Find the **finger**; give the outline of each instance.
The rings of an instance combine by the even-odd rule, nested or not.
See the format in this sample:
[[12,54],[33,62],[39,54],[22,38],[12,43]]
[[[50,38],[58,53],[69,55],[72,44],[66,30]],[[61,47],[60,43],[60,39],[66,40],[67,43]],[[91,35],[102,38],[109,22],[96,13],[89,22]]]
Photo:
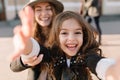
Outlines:
[[13,29],[13,33],[16,34],[18,33],[16,32],[19,32],[21,28],[21,27],[22,26],[18,25]]
[[27,16],[28,22],[29,24],[33,25],[34,19],[34,13],[33,9],[29,6],[27,6],[24,11],[25,11],[25,16]]
[[38,64],[42,61],[43,57],[43,54],[40,54],[36,60],[35,59],[34,64]]
[[30,62],[24,62],[30,66],[34,66],[38,64],[42,61],[43,57],[43,54],[42,54],[34,60],[28,61]]
[[27,38],[29,35],[28,31],[29,33],[29,25],[26,24],[28,24],[28,20],[29,20],[25,12],[25,10],[22,10],[19,12],[20,20],[21,18],[22,28],[21,27],[22,31]]
[[[22,32],[23,32],[24,36],[29,37],[32,35],[31,33],[32,33],[33,19],[31,18],[32,17],[32,15],[30,16],[30,9],[27,7],[25,9],[23,9],[19,12],[20,19],[22,24]],[[29,13],[29,14],[28,14]],[[28,16],[29,15],[29,16]]]
[[21,10],[20,10],[18,14],[22,24],[24,21],[25,13],[23,9]]
[[14,29],[14,34],[15,34],[13,38],[14,51],[11,57],[11,61],[14,60],[22,54],[25,48],[26,44],[26,41],[27,43],[26,39],[22,33],[20,29],[21,29],[19,26]]
[[108,80],[115,80],[112,76],[109,76],[105,79]]
[[20,56],[22,52],[18,52],[16,51],[9,57],[10,61],[11,62],[15,60],[19,57],[20,57]]
[[22,55],[22,46],[21,48],[22,44],[21,45],[22,41],[21,43],[22,40],[20,40],[20,36],[17,35],[20,34],[20,26],[18,26],[14,28],[14,35],[13,39],[14,51],[12,55],[10,57],[10,61],[12,61],[16,59],[16,58],[20,56],[21,53]]
[[18,31],[20,32],[17,32],[13,38],[14,49],[17,51],[18,50],[24,50],[26,45],[27,40],[26,39],[23,34],[21,30]]
[[22,28],[24,32],[23,31],[24,35],[26,35],[28,37],[32,36],[33,27],[34,21],[34,13],[31,7],[27,6],[24,10],[24,16],[23,14],[24,17],[22,23],[23,27]]
[[30,65],[33,66],[38,65],[42,60],[43,59],[43,55],[41,55]]
[[33,56],[33,57],[28,58],[24,61],[27,63],[33,63],[37,58],[37,56]]
[[26,59],[22,59],[24,64],[27,64],[31,66],[30,64],[32,64],[37,58],[37,56],[33,56],[31,57]]

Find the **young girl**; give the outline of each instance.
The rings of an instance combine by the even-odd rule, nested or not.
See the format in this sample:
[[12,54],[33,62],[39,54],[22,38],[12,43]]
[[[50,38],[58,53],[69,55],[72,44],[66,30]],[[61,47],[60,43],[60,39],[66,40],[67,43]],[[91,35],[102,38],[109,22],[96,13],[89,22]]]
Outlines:
[[[27,55],[31,52],[32,48],[35,45],[32,45],[33,39],[30,37],[32,37],[36,40],[42,45],[45,46],[45,44],[49,35],[49,31],[51,27],[53,19],[57,14],[61,13],[64,9],[64,7],[62,3],[57,0],[30,0],[24,7],[20,12],[20,14],[19,14],[22,24],[23,25],[16,26],[14,30],[14,36],[13,41],[14,39],[15,50],[13,55],[12,56],[12,60],[10,64],[10,67],[12,71],[17,72],[22,71],[29,68],[28,76],[28,80],[37,80],[39,75],[41,72],[38,67],[37,64],[40,63],[42,58],[46,58],[46,56],[42,54],[44,54],[44,52],[40,52],[42,53],[38,56],[28,56],[31,57],[26,59],[28,60],[22,60],[24,59],[20,57],[23,55]],[[32,53],[36,53],[36,47],[35,49],[34,47],[35,51],[35,52]],[[31,66],[36,66],[34,67],[28,68]],[[27,66],[28,64],[30,66]],[[47,59],[46,61],[48,61]],[[25,65],[26,63],[27,65]],[[27,26],[29,27],[26,27]]]
[[[98,67],[104,67],[100,64],[105,61],[108,62],[102,57],[101,48],[100,50],[99,45],[96,41],[94,37],[92,29],[91,29],[89,24],[85,22],[83,18],[78,14],[73,12],[67,11],[58,15],[53,22],[53,26],[52,26],[50,35],[51,35],[48,39],[48,44],[46,44],[51,51],[51,55],[52,61],[48,64],[50,64],[51,74],[55,75],[51,77],[53,77],[57,80],[90,80],[92,79],[90,73],[90,71],[95,74],[99,77],[103,79],[105,75],[104,74],[105,69],[101,71]],[[111,62],[112,63],[108,63],[109,65],[113,63]],[[107,65],[106,67],[108,67]]]
[[[53,78],[51,79],[62,80],[90,80],[92,79],[90,73],[91,72],[95,74],[99,78],[103,80],[120,80],[119,73],[120,75],[119,68],[119,63],[117,63],[115,64],[114,60],[108,59],[102,56],[102,52],[100,48],[99,47],[99,43],[97,43],[94,37],[92,29],[90,27],[79,14],[70,11],[66,11],[66,12],[61,13],[54,19],[53,24],[50,35],[51,35],[48,39],[48,44],[46,44],[51,51],[51,57],[52,59],[50,63],[50,68],[48,73],[52,72],[51,73]],[[110,73],[113,72],[113,74]],[[112,77],[109,77],[110,76]]]

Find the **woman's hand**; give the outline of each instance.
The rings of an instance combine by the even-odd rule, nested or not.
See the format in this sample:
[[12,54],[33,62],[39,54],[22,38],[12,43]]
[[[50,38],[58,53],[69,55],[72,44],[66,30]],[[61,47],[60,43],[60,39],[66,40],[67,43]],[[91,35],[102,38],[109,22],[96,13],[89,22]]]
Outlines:
[[32,49],[32,43],[30,39],[32,36],[33,31],[34,17],[34,13],[31,7],[28,6],[26,7],[25,8],[21,10],[19,14],[22,25],[19,25],[14,28],[14,35],[13,39],[14,47],[14,52],[13,53],[15,54],[12,54],[11,59],[12,60],[16,59],[18,57],[22,54],[26,55],[30,53]]
[[26,64],[30,66],[34,66],[38,64],[42,61],[43,57],[43,54],[40,54],[38,57],[36,56],[31,57],[25,60],[22,60],[24,65],[25,64]]

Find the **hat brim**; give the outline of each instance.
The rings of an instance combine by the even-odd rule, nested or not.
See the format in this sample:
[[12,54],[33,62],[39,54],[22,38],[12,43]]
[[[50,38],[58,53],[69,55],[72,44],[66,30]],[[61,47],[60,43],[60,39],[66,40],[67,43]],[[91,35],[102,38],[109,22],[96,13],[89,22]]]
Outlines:
[[64,8],[64,5],[60,2],[56,0],[38,0],[36,1],[28,2],[23,8],[27,7],[25,6],[29,6],[33,7],[35,4],[43,2],[47,2],[53,5],[55,9],[56,12],[58,13],[63,12]]

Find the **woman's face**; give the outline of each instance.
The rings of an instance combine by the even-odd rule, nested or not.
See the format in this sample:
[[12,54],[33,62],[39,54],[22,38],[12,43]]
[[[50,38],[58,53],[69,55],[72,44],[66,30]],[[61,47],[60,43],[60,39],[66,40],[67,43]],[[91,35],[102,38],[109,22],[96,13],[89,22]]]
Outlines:
[[48,27],[50,24],[53,18],[53,11],[52,7],[49,3],[45,2],[43,3],[39,3],[35,5],[35,19],[39,25],[41,25],[43,27]]
[[62,25],[59,36],[60,44],[61,49],[65,52],[68,57],[75,56],[81,47],[83,43],[83,33],[82,28],[78,23],[76,20],[72,19],[67,19],[69,20],[65,20]]

